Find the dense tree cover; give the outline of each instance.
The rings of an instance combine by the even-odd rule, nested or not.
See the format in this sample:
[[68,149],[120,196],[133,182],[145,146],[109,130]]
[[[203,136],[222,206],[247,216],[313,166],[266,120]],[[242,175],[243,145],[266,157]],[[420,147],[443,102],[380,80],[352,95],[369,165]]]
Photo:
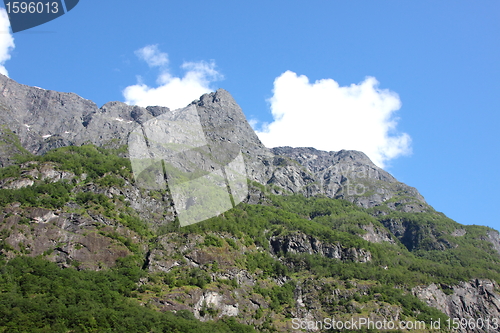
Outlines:
[[[240,204],[238,207],[226,212],[220,216],[212,218],[204,222],[195,224],[182,228],[181,232],[190,233],[197,233],[204,234],[208,232],[227,232],[237,237],[243,237],[251,240],[251,242],[267,249],[269,245],[268,237],[272,235],[286,234],[295,231],[300,231],[309,235],[315,236],[324,241],[335,243],[339,242],[348,247],[358,247],[369,246],[369,243],[357,236],[347,232],[336,230],[326,224],[310,220],[280,207],[274,207],[259,205]],[[266,233],[270,230],[274,231],[272,234]]]
[[[84,191],[85,184],[92,183],[102,188],[124,186],[132,180],[129,160],[117,156],[112,151],[91,146],[57,148],[42,156],[21,156],[20,161],[53,162],[57,168],[88,176],[72,182],[61,181],[52,183],[38,181],[32,186],[12,190],[0,189],[0,206],[19,201],[22,206],[61,209],[69,202],[77,203],[82,211],[92,211],[117,222],[143,236],[144,245],[154,248],[162,236],[198,234],[203,236],[199,246],[202,250],[232,251],[237,266],[253,274],[257,281],[254,291],[266,299],[271,310],[279,313],[294,306],[293,295],[297,281],[304,277],[340,281],[346,284],[362,281],[372,284],[366,295],[353,294],[351,299],[362,303],[374,299],[401,306],[404,315],[424,320],[439,318],[440,314],[405,291],[416,285],[434,283],[449,285],[472,278],[490,278],[500,282],[500,257],[487,240],[490,229],[478,226],[462,226],[438,212],[408,213],[394,211],[382,206],[377,208],[382,214],[377,214],[375,209],[364,209],[346,201],[320,197],[307,198],[300,195],[279,196],[270,194],[263,185],[251,184],[255,189],[265,192],[266,204],[260,205],[241,204],[219,216],[182,228],[176,222],[154,229],[139,218],[136,213],[119,198],[110,198],[104,194]],[[136,294],[144,293],[158,285],[166,285],[171,288],[206,288],[222,282],[237,289],[237,281],[213,280],[211,274],[219,270],[217,262],[194,268],[179,266],[157,276],[149,275],[141,267],[144,263],[144,248],[119,233],[100,230],[101,234],[124,243],[137,256],[122,259],[114,269],[97,272],[62,269],[39,258],[18,257],[7,262],[0,261],[0,331],[19,332],[23,331],[78,332],[98,331],[119,332],[252,332],[250,328],[238,324],[232,319],[206,324],[198,323],[189,312],[162,314],[139,304]],[[365,249],[371,253],[372,261],[364,263],[332,259],[315,254],[271,253],[270,237],[284,237],[301,232],[325,243],[339,244],[344,248]],[[371,243],[361,238],[366,225],[384,229],[383,225],[390,222],[403,224],[408,231],[394,243]],[[0,180],[9,177],[20,177],[24,170],[19,165],[0,169]],[[153,287],[137,284],[139,278],[148,275]],[[280,287],[267,282],[276,279],[287,281]],[[458,229],[464,230],[459,237],[451,235]],[[3,240],[10,231],[4,229],[0,235]],[[265,313],[260,308],[255,315],[257,319]],[[0,247],[9,250],[3,241]],[[351,298],[339,302],[347,304]],[[159,195],[152,190],[151,196]]]
[[[119,157],[108,150],[89,145],[80,147],[74,146],[65,147],[49,151],[44,156],[23,155],[18,157],[19,163],[32,162],[54,162],[56,168],[74,173],[79,176],[86,173],[86,182],[93,181],[102,186],[123,186],[125,182],[124,178],[131,179],[130,163],[128,159]],[[77,193],[76,198],[71,198],[71,193],[76,184],[72,182],[63,181],[54,183],[37,181],[33,186],[29,186],[19,189],[0,189],[0,205],[5,205],[12,202],[19,202],[25,206],[35,206],[50,208],[60,208],[69,201],[73,199],[80,204],[85,204],[90,201],[109,209],[109,202],[102,195],[90,193]],[[22,169],[19,165],[15,165],[0,169],[0,180],[10,177],[17,178],[21,176],[21,172],[33,168],[29,166]]]
[[234,319],[226,319],[213,323],[200,323],[190,312],[180,311],[176,314],[159,312],[140,305],[136,300],[127,297],[137,288],[137,280],[144,274],[133,260],[129,259],[122,260],[116,268],[105,271],[77,271],[73,269],[62,269],[54,264],[39,258],[18,257],[7,262],[0,261],[0,331],[5,332],[138,332],[190,332],[194,333],[205,332],[255,332],[251,327],[237,323]]
[[[37,162],[49,162],[54,163],[54,167],[64,171],[70,171],[79,176],[86,174],[84,183],[93,183],[104,188],[112,186],[121,187],[125,185],[126,181],[133,181],[131,169],[129,160],[116,155],[116,150],[105,149],[89,145],[83,146],[72,146],[64,147],[50,151],[42,156],[27,155],[18,156],[18,163],[25,163],[24,169],[17,165],[0,168],[0,179],[21,177],[22,172],[30,170],[35,167]],[[63,208],[70,201],[77,203],[85,209],[92,209],[106,216],[119,222],[143,236],[149,236],[151,232],[144,222],[140,220],[135,212],[129,207],[118,209],[116,203],[121,200],[123,201],[123,197],[112,199],[101,193],[83,192],[76,180],[70,181],[65,180],[56,182],[42,181],[35,181],[34,185],[16,189],[0,189],[0,207],[13,202],[19,202],[22,206],[55,209]]]
[[179,287],[189,285],[193,286],[197,286],[203,289],[207,284],[211,282],[211,278],[209,273],[197,267],[187,269],[184,267],[176,267],[166,274],[163,279],[164,283],[172,287]]
[[131,169],[130,162],[127,158],[119,157],[113,150],[97,147],[93,145],[85,145],[83,146],[68,146],[52,150],[41,156],[22,156],[18,158],[19,162],[27,162],[31,161],[46,162],[54,162],[58,164],[61,170],[69,171],[79,175],[86,174],[89,179],[95,180],[109,173],[118,174],[131,180]]
[[294,301],[295,281],[289,281],[281,286],[275,286],[271,288],[264,288],[258,284],[254,287],[254,291],[259,294],[269,299],[270,303],[269,305],[272,310],[279,311],[286,306],[293,307]]
[[246,263],[245,267],[252,273],[256,272],[257,269],[261,270],[261,275],[263,278],[268,277],[278,277],[285,276],[289,275],[289,271],[288,267],[278,260],[274,258],[267,252],[256,252],[247,254],[246,259]]
[[[321,276],[332,276],[344,279],[356,279],[374,280],[393,285],[405,285],[409,287],[421,284],[436,283],[452,284],[473,278],[489,278],[500,282],[500,259],[491,246],[483,237],[487,228],[470,226],[461,226],[457,223],[438,214],[422,213],[396,213],[412,219],[416,225],[432,228],[444,228],[432,223],[448,223],[447,230],[459,226],[471,231],[464,236],[458,237],[442,234],[460,246],[439,250],[419,250],[409,251],[403,244],[375,243],[366,242],[356,234],[358,227],[368,221],[374,225],[381,226],[379,221],[366,213],[364,209],[345,201],[325,198],[305,198],[300,196],[272,197],[274,206],[240,204],[238,207],[210,220],[183,228],[178,232],[203,234],[217,232],[226,232],[242,239],[245,244],[254,244],[269,250],[269,237],[288,234],[299,231],[316,237],[324,242],[339,243],[346,248],[364,248],[372,253],[372,261],[367,263],[347,263],[314,255],[307,259],[307,265],[303,266],[297,257],[290,255],[282,259],[288,265],[310,270]],[[268,276],[276,275],[275,271],[265,268],[273,266],[266,255],[247,255],[247,267],[262,267]],[[334,221],[340,215],[344,220],[344,225],[337,228]],[[281,271],[281,267],[277,265],[274,270]],[[274,258],[270,257],[272,261],[279,262]],[[353,216],[351,220],[345,216]]]
[[62,208],[70,199],[70,192],[73,186],[67,182],[57,182],[55,183],[44,183],[26,187],[19,189],[0,189],[0,206],[4,206],[13,202],[19,202],[23,205],[27,206],[53,208]]
[[20,175],[20,171],[21,169],[19,165],[13,165],[1,168],[0,169],[0,179],[4,179],[10,177],[19,177]]

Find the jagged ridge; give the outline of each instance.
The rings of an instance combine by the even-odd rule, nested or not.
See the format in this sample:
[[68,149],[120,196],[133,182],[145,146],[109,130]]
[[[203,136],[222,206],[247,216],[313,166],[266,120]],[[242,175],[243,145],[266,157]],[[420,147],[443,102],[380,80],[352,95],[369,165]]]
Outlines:
[[[380,319],[416,318],[420,314],[437,314],[420,304],[409,306],[414,299],[381,286],[382,281],[393,283],[414,293],[430,305],[450,315],[479,317],[497,315],[500,297],[495,290],[496,282],[484,278],[497,279],[500,246],[498,231],[476,226],[462,226],[433,210],[415,189],[401,183],[371,162],[363,153],[355,151],[324,152],[312,148],[264,147],[247,122],[242,111],[228,92],[221,90],[201,97],[192,103],[211,139],[236,141],[244,155],[251,187],[247,203],[216,218],[185,229],[178,229],[168,193],[164,191],[145,191],[136,187],[126,159],[113,159],[116,153],[125,158],[127,135],[135,127],[170,110],[159,107],[142,108],[112,101],[101,107],[74,94],[61,93],[20,85],[6,77],[0,77],[1,139],[0,158],[4,166],[0,183],[3,208],[0,224],[0,251],[7,259],[22,255],[39,256],[57,262],[61,267],[98,270],[113,267],[118,260],[132,256],[148,275],[137,281],[137,299],[161,310],[187,310],[203,321],[233,315],[265,332],[272,326],[285,332],[292,317],[317,320],[331,314],[378,313]],[[112,153],[92,146],[75,147],[86,143],[111,148],[123,148]],[[233,132],[215,130],[230,121]],[[471,301],[462,306],[456,302],[461,297]],[[405,269],[408,275],[398,275],[398,269]],[[25,154],[18,164],[15,154]],[[380,293],[387,296],[382,302],[377,298]],[[296,194],[284,198],[275,194]]]
[[[230,122],[234,132],[224,132],[216,131],[211,134],[213,140],[231,140],[238,143],[245,156],[249,178],[262,184],[273,184],[286,193],[301,193],[308,196],[323,194],[329,197],[346,199],[363,207],[372,207],[393,199],[388,206],[393,209],[408,211],[424,211],[429,208],[417,190],[399,182],[386,172],[373,164],[365,154],[355,151],[325,152],[310,148],[294,148],[286,147],[267,149],[260,141],[248,123],[241,109],[227,91],[220,88],[217,92],[205,95],[191,104],[197,107],[202,125],[207,128],[224,128],[225,123]],[[41,154],[58,147],[91,143],[98,146],[119,147],[126,144],[129,133],[137,126],[153,118],[170,110],[164,107],[146,107],[130,106],[120,102],[110,102],[99,108],[95,104],[72,93],[61,93],[22,85],[0,74],[0,110],[0,123],[18,137],[22,146],[31,153]],[[5,140],[3,141],[14,149],[0,151],[0,163],[7,166],[20,148]]]

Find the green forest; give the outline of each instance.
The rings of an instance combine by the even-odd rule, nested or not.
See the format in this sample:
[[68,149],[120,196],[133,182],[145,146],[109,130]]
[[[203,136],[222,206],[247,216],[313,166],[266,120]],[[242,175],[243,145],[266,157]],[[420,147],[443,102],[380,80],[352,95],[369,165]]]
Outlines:
[[[464,226],[431,209],[422,213],[408,213],[392,210],[383,205],[373,209],[364,209],[344,200],[297,195],[275,196],[266,186],[250,182],[249,186],[264,197],[260,204],[243,203],[221,215],[199,223],[181,228],[176,220],[164,225],[142,219],[123,195],[108,196],[105,190],[111,188],[121,189],[124,193],[134,185],[130,164],[122,155],[125,150],[110,150],[89,145],[80,147],[64,147],[49,152],[42,156],[22,155],[16,165],[0,169],[0,182],[24,178],[33,180],[33,185],[15,189],[0,189],[0,284],[0,332],[279,332],[295,315],[297,287],[314,289],[315,296],[323,305],[324,314],[367,314],[377,306],[396,306],[401,309],[400,318],[428,321],[448,318],[437,310],[426,305],[410,292],[413,287],[435,283],[447,294],[456,283],[474,278],[484,278],[500,281],[500,257],[486,237],[490,228],[478,226]],[[86,217],[99,216],[112,227],[96,221],[86,233],[94,233],[128,249],[129,255],[116,260],[113,267],[95,271],[81,268],[77,261],[65,268],[53,262],[54,255],[63,245],[54,245],[54,249],[35,256],[24,244],[13,243],[14,235],[21,234],[28,239],[35,239],[35,224],[27,212],[33,207]],[[237,295],[242,294],[262,300],[263,306],[253,309],[241,307],[239,316],[220,316],[220,311],[206,304],[197,312],[208,321],[198,321],[190,310],[162,311],[154,300],[170,300],[179,306],[194,307],[186,301],[198,292],[213,291]],[[300,236],[344,249],[362,249],[372,255],[368,262],[330,258],[316,253],[274,251],[270,241]],[[362,239],[368,225],[388,233],[386,226],[390,222],[405,225],[408,232],[402,237],[391,235],[392,241],[375,243]],[[42,164],[75,174],[72,179],[55,181],[35,179],[31,172]],[[249,272],[254,285],[242,285],[235,279],[224,279],[222,273],[234,270]],[[177,262],[167,271],[150,270],[152,260],[156,262]],[[187,253],[170,253],[168,247],[185,248],[191,238],[197,242]],[[141,195],[161,201],[169,194],[165,192],[143,191]],[[208,258],[195,265],[186,264],[194,250]],[[466,230],[460,237],[451,235],[457,230]],[[97,191],[84,190],[90,183]],[[72,251],[77,251],[81,245],[76,244]],[[8,222],[17,216],[17,223]]]

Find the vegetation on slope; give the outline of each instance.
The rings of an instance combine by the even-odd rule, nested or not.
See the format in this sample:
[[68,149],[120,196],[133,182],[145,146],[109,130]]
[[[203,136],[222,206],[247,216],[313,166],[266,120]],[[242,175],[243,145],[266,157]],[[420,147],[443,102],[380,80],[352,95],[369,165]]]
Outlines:
[[240,324],[230,317],[217,322],[201,323],[190,312],[180,311],[175,314],[168,312],[162,313],[143,306],[132,296],[141,276],[146,274],[134,262],[133,258],[119,261],[115,268],[105,271],[79,271],[72,269],[61,269],[55,264],[39,258],[18,257],[6,262],[0,262],[0,332],[136,332],[140,333],[147,332],[226,332],[255,332],[251,327]]
[[[237,332],[251,332],[252,328],[237,323],[233,317],[220,316],[220,312],[206,304],[197,312],[200,317],[219,320],[201,324],[189,311],[179,310],[176,314],[158,311],[165,300],[180,308],[193,309],[198,290],[238,295],[261,300],[257,309],[241,306],[238,320],[256,327],[260,331],[273,331],[296,316],[296,292],[306,290],[311,303],[318,302],[321,316],[356,314],[368,314],[382,306],[401,308],[401,318],[426,320],[446,317],[420,301],[409,292],[413,286],[430,284],[451,285],[474,278],[487,278],[500,281],[500,258],[486,238],[489,228],[474,226],[462,226],[437,212],[415,213],[398,212],[382,206],[375,209],[363,209],[349,202],[322,197],[306,198],[300,195],[280,196],[269,194],[263,185],[251,184],[254,189],[267,193],[267,205],[241,204],[217,217],[183,228],[175,222],[157,227],[154,221],[143,221],[123,195],[107,196],[105,190],[114,187],[123,189],[133,187],[133,179],[128,160],[117,156],[117,152],[91,146],[58,148],[42,156],[22,156],[18,165],[0,169],[0,181],[27,178],[37,163],[52,163],[55,168],[75,174],[73,179],[56,181],[35,179],[33,185],[15,189],[0,189],[0,204],[3,208],[18,202],[19,208],[15,213],[5,210],[0,217],[0,250],[4,257],[0,262],[0,331],[106,331]],[[115,267],[98,271],[63,269],[45,260],[54,258],[50,250],[33,259],[17,244],[9,243],[9,236],[17,232],[34,238],[34,223],[27,213],[32,206],[74,213],[83,216],[98,216],[93,228],[102,236],[125,245],[133,255],[117,260]],[[372,256],[367,262],[334,259],[321,254],[300,252],[275,253],[270,244],[271,239],[285,239],[301,235],[324,244],[338,245],[344,249],[362,249]],[[392,234],[391,242],[372,243],[362,238],[368,225],[391,236],[388,226],[404,226],[405,234]],[[248,272],[253,282],[243,286],[233,277],[229,279],[223,277],[235,270]],[[173,263],[166,271],[152,269],[154,262]],[[143,194],[160,200],[163,196],[153,190]],[[194,254],[202,258],[196,265],[187,263]],[[12,214],[19,215],[13,226]]]

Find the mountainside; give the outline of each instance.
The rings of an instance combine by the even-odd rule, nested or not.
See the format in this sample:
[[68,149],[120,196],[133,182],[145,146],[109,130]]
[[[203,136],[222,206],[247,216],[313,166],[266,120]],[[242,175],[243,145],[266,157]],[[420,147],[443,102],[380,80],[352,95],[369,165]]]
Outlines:
[[[424,322],[427,328],[438,319],[446,332],[446,320],[467,318],[467,324],[458,323],[459,332],[500,332],[493,319],[500,318],[500,235],[488,227],[460,225],[434,210],[415,189],[402,183],[372,163],[366,155],[357,151],[324,152],[312,148],[264,147],[230,94],[223,90],[202,96],[187,107],[196,110],[208,140],[237,145],[245,161],[249,192],[244,201],[224,214],[181,229],[169,189],[143,189],[136,183],[128,155],[127,144],[130,132],[161,115],[186,112],[162,107],[138,107],[112,101],[101,107],[72,93],[61,93],[22,85],[0,74],[0,247],[2,259],[0,265],[0,328],[6,331],[22,331],[21,327],[64,332],[96,330],[143,332],[148,331],[173,331],[176,320],[181,324],[176,329],[183,332],[211,330],[228,332],[273,331],[332,331],[316,325],[327,317],[342,321],[370,319],[397,323]],[[88,296],[83,303],[64,294],[92,295],[96,292],[107,297]],[[472,324],[487,320],[489,326],[472,329]]]
[[[386,172],[373,164],[365,154],[356,151],[324,152],[309,148],[299,148],[281,147],[270,150],[264,147],[248,123],[243,113],[229,93],[221,89],[214,93],[205,95],[193,103],[197,109],[203,127],[223,127],[225,122],[229,121],[233,130],[222,137],[222,133],[213,132],[214,140],[232,140],[238,144],[246,159],[247,171],[249,178],[262,184],[273,184],[285,193],[301,193],[308,196],[323,194],[329,197],[346,199],[363,207],[372,207],[393,198],[391,208],[408,211],[424,211],[428,207],[423,198],[415,189],[399,182]],[[2,92],[0,100],[0,123],[18,137],[22,147],[34,154],[42,154],[54,148],[89,143],[104,147],[121,147],[127,143],[128,135],[134,128],[162,114],[170,112],[166,107],[146,107],[130,106],[120,102],[110,102],[99,108],[95,104],[72,93],[61,93],[22,85],[4,76],[0,76],[0,88]],[[0,155],[0,163],[7,166],[11,157],[18,152],[15,146],[10,150]]]

